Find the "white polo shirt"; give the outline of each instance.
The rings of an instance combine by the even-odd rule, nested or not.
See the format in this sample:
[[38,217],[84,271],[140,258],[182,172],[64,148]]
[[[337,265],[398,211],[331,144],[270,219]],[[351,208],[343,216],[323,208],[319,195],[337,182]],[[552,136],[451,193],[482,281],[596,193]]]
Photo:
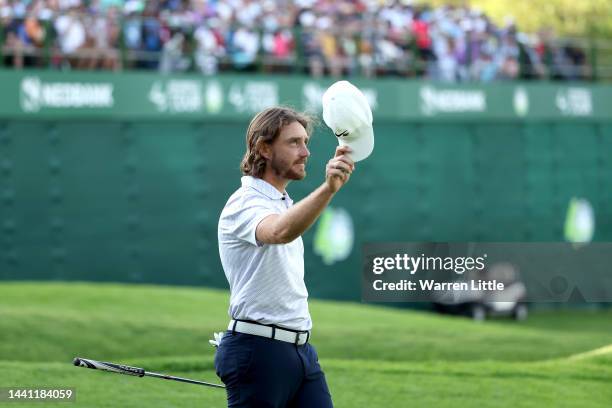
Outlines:
[[287,194],[282,194],[274,187],[262,179],[246,176],[241,178],[242,186],[228,200],[220,216],[218,227],[218,239],[221,262],[231,290],[229,313],[232,318],[256,321],[266,324],[274,324],[296,330],[310,330],[312,326],[307,300],[308,294],[304,281],[304,273],[303,242],[301,236],[287,244],[262,244],[256,240],[256,227],[268,215],[284,213],[294,203]]

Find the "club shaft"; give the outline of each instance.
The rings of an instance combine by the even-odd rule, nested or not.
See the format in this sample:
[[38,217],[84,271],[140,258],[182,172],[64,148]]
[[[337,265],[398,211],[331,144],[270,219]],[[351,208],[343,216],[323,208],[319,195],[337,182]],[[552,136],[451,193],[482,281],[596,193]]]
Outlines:
[[225,386],[207,382],[172,376],[169,375],[145,371],[143,368],[128,366],[121,364],[106,362],[102,362],[94,360],[81,358],[76,357],[73,361],[73,365],[93,369],[97,369],[122,374],[124,374],[141,377],[146,376],[163,379],[199,385],[202,385],[217,388],[225,388]]
[[195,380],[179,377],[172,376],[158,373],[150,372],[145,371],[145,376],[147,376],[164,379],[182,382],[193,384],[202,385],[219,388],[226,388],[222,385]]

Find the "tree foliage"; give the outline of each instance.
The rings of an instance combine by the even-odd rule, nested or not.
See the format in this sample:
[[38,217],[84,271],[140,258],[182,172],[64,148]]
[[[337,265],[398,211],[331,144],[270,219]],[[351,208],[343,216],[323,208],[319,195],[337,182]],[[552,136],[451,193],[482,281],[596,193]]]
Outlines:
[[533,34],[542,28],[552,28],[558,36],[612,38],[612,0],[473,0],[469,1],[461,0],[433,0],[420,2],[424,4],[442,5],[447,4],[459,6],[468,4],[472,8],[479,8],[496,23],[502,25],[507,16],[513,16],[520,31]]

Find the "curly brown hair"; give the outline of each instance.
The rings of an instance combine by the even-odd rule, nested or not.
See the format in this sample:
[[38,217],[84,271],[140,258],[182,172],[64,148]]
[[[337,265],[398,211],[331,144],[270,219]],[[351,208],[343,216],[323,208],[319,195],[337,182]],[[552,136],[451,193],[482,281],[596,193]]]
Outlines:
[[264,144],[272,144],[280,134],[282,128],[294,122],[298,122],[305,128],[308,135],[310,136],[314,122],[312,117],[305,113],[298,112],[291,108],[283,106],[277,106],[263,110],[253,117],[247,129],[246,136],[246,151],[241,163],[240,167],[243,174],[259,178],[263,177],[266,166],[266,160],[261,154],[261,149]]

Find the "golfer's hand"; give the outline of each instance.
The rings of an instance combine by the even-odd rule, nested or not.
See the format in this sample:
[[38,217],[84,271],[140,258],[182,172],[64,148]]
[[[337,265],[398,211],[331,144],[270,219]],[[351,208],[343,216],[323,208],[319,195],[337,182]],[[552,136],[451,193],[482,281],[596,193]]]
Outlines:
[[333,193],[337,192],[345,183],[347,183],[355,167],[353,160],[348,155],[352,150],[347,146],[338,146],[336,149],[335,156],[328,163],[326,167],[326,183]]

